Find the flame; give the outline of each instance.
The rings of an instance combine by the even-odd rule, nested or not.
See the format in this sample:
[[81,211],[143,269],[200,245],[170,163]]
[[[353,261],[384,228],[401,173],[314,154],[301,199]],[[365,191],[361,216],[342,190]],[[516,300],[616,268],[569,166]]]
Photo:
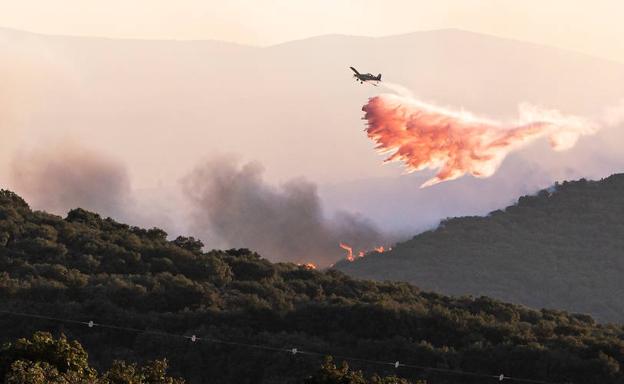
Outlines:
[[353,252],[353,251],[352,247],[344,243],[341,243],[339,244],[340,248],[341,248],[347,251],[346,260],[350,261],[350,262],[354,261]]
[[[355,259],[353,251],[353,247],[350,246],[344,243],[340,243],[339,246],[343,249],[347,251],[346,260],[350,262],[354,261]],[[391,247],[386,249],[384,246],[378,246],[373,248],[375,252],[379,253],[383,253],[392,249]],[[363,250],[360,250],[357,254],[357,258],[361,258],[365,257],[367,252]]]
[[520,117],[517,122],[506,124],[493,120],[477,117],[465,111],[455,111],[422,102],[408,95],[383,94],[372,98],[362,109],[365,113],[367,136],[376,143],[376,149],[382,153],[391,153],[385,162],[400,161],[404,163],[408,173],[425,169],[438,169],[437,175],[424,183],[421,187],[427,187],[445,181],[456,179],[468,173],[476,177],[485,178],[494,174],[507,154],[540,137],[547,136],[552,148],[559,151],[572,148],[580,136],[592,134],[598,130],[596,125],[581,118],[573,116],[565,116],[554,110],[546,110],[526,104],[519,105]]
[[305,269],[312,270],[316,270],[317,268],[316,264],[312,263],[297,263],[296,265]]

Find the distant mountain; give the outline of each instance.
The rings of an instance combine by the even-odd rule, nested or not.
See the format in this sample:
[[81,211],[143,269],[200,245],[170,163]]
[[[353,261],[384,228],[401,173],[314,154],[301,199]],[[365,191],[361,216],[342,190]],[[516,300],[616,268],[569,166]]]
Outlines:
[[[14,347],[4,345],[0,358],[0,375],[4,375],[13,361],[36,360],[51,375],[57,369],[86,375],[87,359],[80,345],[33,332],[48,331],[79,341],[89,352],[89,363],[102,372],[115,360],[140,361],[168,357],[172,375],[184,377],[189,383],[298,383],[319,369],[324,353],[357,358],[437,368],[429,370],[350,360],[354,368],[385,375],[396,374],[411,379],[425,379],[432,384],[473,384],[486,382],[480,377],[444,373],[449,370],[462,370],[496,377],[500,374],[557,383],[612,384],[624,382],[624,329],[620,326],[597,325],[591,317],[554,310],[534,310],[485,298],[455,298],[424,292],[406,283],[376,282],[353,279],[336,270],[322,271],[287,263],[273,264],[246,249],[204,251],[198,240],[183,236],[171,241],[163,230],[132,227],[81,209],[71,210],[65,218],[33,210],[16,194],[2,190],[0,198],[0,344],[27,336]],[[40,366],[26,362],[12,368],[14,377],[30,377]],[[112,370],[134,375],[142,371],[117,362]],[[197,342],[161,334],[198,335]],[[562,190],[592,189],[575,184],[561,186]],[[619,213],[615,208],[604,220],[610,224]],[[327,375],[334,378],[347,373],[329,369]],[[531,206],[548,197],[544,196],[521,204]],[[147,366],[148,371],[161,371],[161,363]],[[598,227],[593,248],[600,250]],[[295,348],[316,354],[283,352]],[[83,323],[59,322],[50,318],[75,320]],[[18,314],[27,313],[46,317],[25,317]],[[149,335],[131,330],[152,330]],[[121,327],[107,329],[97,324]],[[591,212],[589,201],[583,212]],[[562,227],[573,225],[564,220]],[[614,179],[604,184],[619,183]]]
[[340,262],[335,267],[353,276],[366,279],[408,281],[424,289],[452,295],[484,295],[537,308],[552,307],[589,314],[603,321],[624,322],[624,284],[622,278],[624,271],[624,174],[617,174],[598,181],[582,180],[558,184],[535,195],[521,197],[516,204],[493,212],[484,217],[461,217],[444,220],[436,229],[422,233],[382,254],[371,254],[354,262]]
[[[103,153],[127,165],[134,190],[176,189],[177,181],[207,156],[217,153],[235,153],[264,164],[270,181],[280,182],[298,175],[317,182],[330,209],[343,208],[359,211],[386,227],[417,228],[433,225],[446,216],[484,213],[522,194],[532,192],[561,178],[603,177],[624,166],[621,148],[613,145],[622,139],[620,130],[603,130],[598,137],[584,138],[573,152],[554,153],[545,145],[535,144],[504,163],[506,176],[485,181],[467,178],[426,190],[417,189],[427,175],[402,176],[399,165],[384,165],[363,131],[361,107],[369,97],[389,90],[354,83],[349,66],[384,75],[382,79],[408,87],[418,98],[492,117],[513,121],[520,101],[594,118],[623,97],[624,64],[556,48],[458,30],[434,30],[380,38],[328,35],[261,48],[214,41],[169,41],[50,36],[0,29],[0,124],[5,136],[0,143],[0,184],[11,186],[6,168],[15,152],[59,146],[56,141],[68,138],[95,153]],[[163,209],[171,206],[172,221],[183,224],[176,201],[163,197]],[[26,196],[36,208],[43,208],[33,196]],[[442,198],[453,203],[438,204]]]

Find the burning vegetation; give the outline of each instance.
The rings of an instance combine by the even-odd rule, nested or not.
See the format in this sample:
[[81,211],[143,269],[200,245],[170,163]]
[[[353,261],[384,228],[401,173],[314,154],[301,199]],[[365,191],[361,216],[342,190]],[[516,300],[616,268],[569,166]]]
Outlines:
[[[341,242],[338,246],[346,251],[346,255],[345,259],[350,262],[354,261],[356,257],[361,258],[365,257],[371,251],[359,250],[355,257],[354,254],[353,247],[345,243]],[[387,248],[387,249],[383,246],[378,246],[373,248],[373,252],[379,253],[383,253],[392,249],[393,248]]]

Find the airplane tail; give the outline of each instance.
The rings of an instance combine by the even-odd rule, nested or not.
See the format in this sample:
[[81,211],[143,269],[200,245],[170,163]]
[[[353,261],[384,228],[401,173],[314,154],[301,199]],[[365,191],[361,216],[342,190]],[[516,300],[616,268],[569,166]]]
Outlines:
[[380,81],[381,81],[381,76],[382,78],[381,72],[379,75],[378,73],[377,80]]

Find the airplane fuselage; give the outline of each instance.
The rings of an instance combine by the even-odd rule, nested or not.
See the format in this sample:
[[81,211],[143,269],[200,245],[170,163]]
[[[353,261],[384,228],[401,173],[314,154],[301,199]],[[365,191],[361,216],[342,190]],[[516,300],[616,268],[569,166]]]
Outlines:
[[361,83],[368,82],[377,82],[381,81],[381,73],[376,76],[370,73],[359,73],[354,67],[350,67],[350,68],[354,73],[354,78],[356,78],[356,81],[360,81]]

